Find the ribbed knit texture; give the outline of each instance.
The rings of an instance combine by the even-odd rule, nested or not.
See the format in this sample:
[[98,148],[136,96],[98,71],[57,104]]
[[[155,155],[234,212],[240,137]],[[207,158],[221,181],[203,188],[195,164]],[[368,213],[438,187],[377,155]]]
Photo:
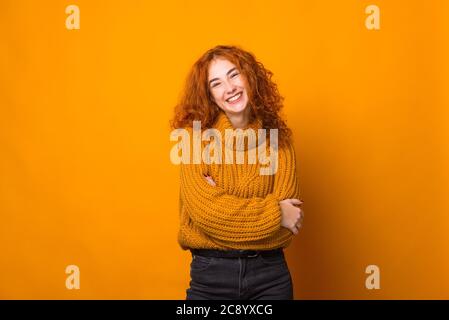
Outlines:
[[[278,156],[278,171],[273,175],[260,175],[260,168],[265,166],[256,161],[256,164],[248,164],[247,157],[248,148],[245,146],[245,164],[237,164],[234,157],[234,164],[225,164],[224,157],[226,147],[224,129],[234,129],[227,116],[222,111],[213,127],[222,132],[222,149],[223,159],[222,164],[181,164],[180,181],[180,229],[178,235],[178,242],[183,250],[194,248],[217,249],[242,249],[265,250],[280,248],[286,248],[291,242],[293,235],[290,230],[281,226],[281,212],[279,201],[290,198],[300,198],[299,187],[296,171],[296,162],[294,149],[291,144],[279,149]],[[259,120],[247,126],[254,129],[257,135],[257,129],[262,127]],[[203,175],[211,175],[217,186],[210,185]],[[192,138],[192,129],[188,128],[189,132]],[[202,149],[210,142],[204,142]]]

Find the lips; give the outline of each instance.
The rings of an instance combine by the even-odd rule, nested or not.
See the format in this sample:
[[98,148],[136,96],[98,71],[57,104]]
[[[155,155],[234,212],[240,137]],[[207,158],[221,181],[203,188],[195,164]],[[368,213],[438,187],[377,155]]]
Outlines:
[[234,103],[238,102],[241,98],[243,94],[242,92],[239,92],[227,99],[226,98],[226,102],[233,104]]

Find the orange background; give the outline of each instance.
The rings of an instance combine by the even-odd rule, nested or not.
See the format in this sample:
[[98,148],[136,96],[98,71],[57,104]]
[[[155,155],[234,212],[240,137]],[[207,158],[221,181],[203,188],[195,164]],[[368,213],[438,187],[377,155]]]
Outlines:
[[[24,299],[184,299],[189,280],[190,252],[181,250],[177,243],[178,217],[179,167],[170,163],[169,120],[190,66],[205,50],[218,44],[235,44],[253,52],[273,73],[285,100],[285,117],[294,132],[305,215],[304,227],[286,251],[297,299],[384,299],[449,298],[449,200],[449,123],[449,68],[449,6],[447,1],[233,1],[9,1],[0,3],[0,299]],[[371,32],[365,28],[365,7],[373,3],[380,7],[381,30]],[[372,263],[380,267],[380,290],[365,289],[365,268]],[[80,30],[65,29],[66,7],[72,3],[80,6]],[[79,265],[81,290],[67,290],[65,268],[71,264]]]

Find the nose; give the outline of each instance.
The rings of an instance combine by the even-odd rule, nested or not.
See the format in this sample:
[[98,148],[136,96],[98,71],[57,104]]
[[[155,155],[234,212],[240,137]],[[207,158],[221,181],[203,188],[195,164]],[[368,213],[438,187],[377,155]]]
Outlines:
[[225,91],[227,94],[231,94],[234,93],[234,92],[237,88],[236,87],[233,83],[229,81],[225,81]]

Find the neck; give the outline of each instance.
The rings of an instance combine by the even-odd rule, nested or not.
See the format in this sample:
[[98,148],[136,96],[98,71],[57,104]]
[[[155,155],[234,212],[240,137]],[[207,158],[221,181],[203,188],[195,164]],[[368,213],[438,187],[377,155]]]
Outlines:
[[246,109],[242,112],[237,114],[233,114],[227,113],[229,120],[235,129],[243,129],[247,127],[249,120],[249,108],[244,108]]

